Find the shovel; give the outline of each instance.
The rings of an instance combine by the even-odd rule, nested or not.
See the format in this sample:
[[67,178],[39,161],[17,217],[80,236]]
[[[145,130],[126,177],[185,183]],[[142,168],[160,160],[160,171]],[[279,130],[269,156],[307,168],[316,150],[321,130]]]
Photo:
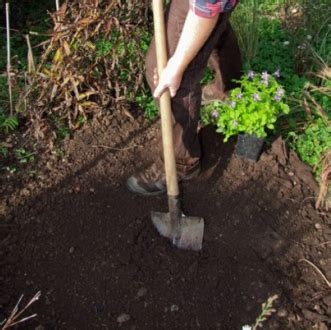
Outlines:
[[[181,249],[198,251],[202,249],[202,245],[204,229],[204,219],[197,217],[186,216],[182,213],[177,176],[175,157],[173,142],[172,122],[171,99],[168,89],[160,98],[160,106],[162,135],[164,159],[169,209],[169,213],[152,212],[152,222],[161,235],[171,240],[173,245]],[[158,71],[159,76],[167,64],[166,37],[163,6],[163,0],[153,0],[153,8],[157,63]]]

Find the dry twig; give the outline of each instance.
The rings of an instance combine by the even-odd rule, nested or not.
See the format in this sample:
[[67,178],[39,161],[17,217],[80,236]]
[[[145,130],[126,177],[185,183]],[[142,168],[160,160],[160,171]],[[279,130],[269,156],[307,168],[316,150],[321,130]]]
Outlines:
[[2,326],[2,330],[5,330],[13,326],[31,319],[37,316],[37,314],[33,314],[27,317],[25,317],[21,319],[19,319],[26,310],[35,302],[40,298],[41,294],[40,290],[38,293],[36,293],[34,297],[29,301],[25,307],[24,306],[20,312],[19,310],[19,306],[23,298],[22,294],[16,305],[8,318],[4,320],[2,324],[0,324]]
[[331,284],[323,273],[318,267],[308,260],[304,258],[304,259],[299,260],[299,262],[303,262],[303,261],[307,263],[311,266],[318,272],[325,282],[327,284],[328,288],[331,288]]

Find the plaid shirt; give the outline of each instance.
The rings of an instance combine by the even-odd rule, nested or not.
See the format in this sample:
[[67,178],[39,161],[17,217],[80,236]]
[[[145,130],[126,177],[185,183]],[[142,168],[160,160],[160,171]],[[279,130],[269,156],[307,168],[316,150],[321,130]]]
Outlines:
[[219,13],[221,13],[229,11],[237,4],[238,0],[190,0],[190,7],[196,15],[204,17],[212,17],[218,14]]

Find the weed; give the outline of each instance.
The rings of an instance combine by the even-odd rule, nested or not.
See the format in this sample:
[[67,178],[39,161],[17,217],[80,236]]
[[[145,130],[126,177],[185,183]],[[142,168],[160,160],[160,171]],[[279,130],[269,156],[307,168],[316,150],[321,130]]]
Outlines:
[[291,144],[298,153],[301,159],[313,167],[315,167],[317,173],[320,173],[320,159],[323,153],[327,151],[331,146],[331,126],[325,122],[322,118],[318,118],[313,121],[309,122],[302,133],[298,133],[292,132],[288,134],[291,139]]
[[262,309],[261,313],[257,318],[254,324],[255,325],[246,325],[242,327],[242,330],[257,330],[258,328],[262,328],[264,322],[276,311],[273,307],[274,302],[279,298],[277,297],[279,296],[275,295],[269,298],[268,298],[267,302],[262,304]]
[[7,157],[9,152],[8,147],[1,145],[0,146],[0,156],[1,154],[3,158],[6,158]]
[[35,156],[35,152],[33,152],[25,148],[17,148],[19,149],[15,149],[16,158],[20,164],[25,164],[34,160],[35,159],[34,154]]
[[7,134],[17,129],[19,123],[18,121],[18,117],[16,116],[8,116],[0,112],[0,132],[2,131]]
[[158,109],[157,107],[154,99],[150,93],[142,94],[144,93],[137,93],[139,94],[135,97],[135,101],[140,108],[144,111],[148,119],[152,120],[156,117],[158,113]]

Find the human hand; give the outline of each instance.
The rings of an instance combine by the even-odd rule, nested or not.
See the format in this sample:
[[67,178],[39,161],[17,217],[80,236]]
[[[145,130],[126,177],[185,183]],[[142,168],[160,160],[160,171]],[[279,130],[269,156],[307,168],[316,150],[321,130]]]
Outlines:
[[170,59],[167,64],[167,65],[162,72],[159,80],[155,71],[154,74],[154,78],[153,76],[154,84],[157,85],[153,95],[155,98],[159,98],[166,90],[167,89],[169,89],[171,97],[175,96],[180,86],[182,80],[183,72],[177,63],[171,58]]

